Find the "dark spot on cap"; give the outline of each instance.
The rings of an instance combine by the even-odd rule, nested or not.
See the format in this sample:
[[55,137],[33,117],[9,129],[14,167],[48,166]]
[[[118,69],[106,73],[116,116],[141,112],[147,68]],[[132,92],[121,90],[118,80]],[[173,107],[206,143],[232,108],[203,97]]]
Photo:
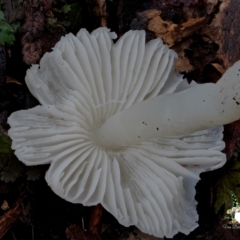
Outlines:
[[160,128],[156,128],[158,132],[159,129]]
[[235,96],[233,99],[234,100],[236,100]]
[[237,100],[236,103],[238,106],[240,104]]
[[140,138],[140,136],[137,137]]

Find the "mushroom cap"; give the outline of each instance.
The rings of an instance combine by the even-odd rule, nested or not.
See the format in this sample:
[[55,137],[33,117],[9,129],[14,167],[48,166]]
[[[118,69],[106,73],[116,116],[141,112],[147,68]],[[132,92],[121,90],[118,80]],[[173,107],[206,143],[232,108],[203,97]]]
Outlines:
[[169,94],[182,91],[196,84],[188,84],[180,75],[173,72],[177,56],[175,52],[162,43],[161,39],[152,40],[145,45],[145,31],[130,31],[125,34],[114,44],[112,39],[117,36],[106,28],[100,28],[89,34],[85,29],[81,29],[77,35],[68,34],[60,40],[50,53],[46,53],[41,60],[39,65],[34,65],[27,71],[26,82],[31,92],[39,101],[42,105],[28,110],[22,110],[14,113],[10,116],[8,121],[11,127],[9,134],[13,141],[12,147],[20,160],[27,165],[34,165],[50,163],[50,167],[46,174],[46,180],[54,192],[64,199],[73,203],[81,203],[86,206],[95,205],[99,203],[108,211],[124,226],[136,225],[140,230],[158,237],[172,237],[179,232],[187,234],[198,226],[197,222],[198,216],[196,209],[195,186],[199,178],[199,173],[221,167],[226,162],[225,155],[220,151],[225,147],[222,138],[222,126],[218,126],[177,137],[161,137],[118,149],[103,148],[94,137],[94,131],[113,115],[135,104],[162,94]]

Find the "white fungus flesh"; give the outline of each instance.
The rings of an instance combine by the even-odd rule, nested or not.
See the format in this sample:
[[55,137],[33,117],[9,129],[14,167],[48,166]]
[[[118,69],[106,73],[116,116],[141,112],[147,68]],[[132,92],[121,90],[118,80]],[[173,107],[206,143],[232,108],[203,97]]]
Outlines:
[[[150,140],[159,137],[170,137],[190,134],[194,132],[236,121],[240,118],[240,62],[237,62],[228,70],[216,84],[210,83],[195,86],[181,91],[168,94],[163,94],[158,96],[153,99],[148,99],[143,102],[135,104],[126,110],[117,113],[108,119],[97,131],[96,137],[98,138],[102,145],[110,148],[122,146],[127,146]],[[117,138],[114,136],[119,132]]]
[[227,71],[217,84],[190,84],[174,71],[177,55],[158,38],[145,44],[145,31],[130,31],[125,34],[115,43],[116,34],[111,32],[106,28],[100,28],[90,33],[82,28],[77,35],[68,34],[60,40],[51,52],[44,55],[39,65],[34,65],[27,71],[26,82],[31,92],[39,101],[41,105],[34,108],[13,113],[9,118],[10,129],[9,134],[13,141],[12,147],[20,161],[28,165],[51,164],[46,176],[46,181],[55,193],[68,201],[89,206],[100,203],[124,226],[134,225],[144,232],[159,237],[172,237],[179,232],[188,234],[197,227],[198,215],[196,210],[195,187],[201,172],[217,169],[225,164],[226,158],[222,152],[224,145],[222,138],[223,124],[237,120],[240,116],[239,104],[240,100],[238,95],[240,84],[238,73],[240,66],[239,61]]

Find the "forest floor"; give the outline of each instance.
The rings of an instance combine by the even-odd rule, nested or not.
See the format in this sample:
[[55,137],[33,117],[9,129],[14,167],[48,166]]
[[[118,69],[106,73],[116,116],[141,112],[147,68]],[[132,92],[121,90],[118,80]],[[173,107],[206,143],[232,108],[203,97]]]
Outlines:
[[[240,0],[135,0],[34,0],[2,0],[0,15],[1,20],[0,31],[0,138],[7,145],[11,143],[7,133],[8,129],[7,118],[14,111],[31,108],[39,104],[27,88],[24,79],[27,70],[31,64],[38,63],[43,54],[51,49],[62,36],[69,32],[76,33],[81,27],[91,31],[101,26],[106,26],[120,36],[129,30],[145,30],[147,34],[146,41],[159,37],[167,44],[178,53],[179,58],[176,67],[176,71],[182,74],[189,82],[193,80],[199,83],[216,82],[229,67],[240,58]],[[144,234],[134,227],[125,228],[113,217],[99,205],[94,207],[84,207],[80,204],[72,204],[55,195],[48,186],[44,179],[44,175],[49,166],[27,167],[18,161],[13,152],[0,148],[0,239],[7,240],[104,240],[155,240],[160,239]],[[187,236],[180,233],[175,236],[173,240],[235,240],[240,238],[240,229],[234,229],[226,218],[226,211],[240,200],[240,165],[238,155],[239,150],[240,122],[235,123],[225,126],[224,137],[226,144],[225,152],[228,160],[224,168],[211,172],[201,174],[201,179],[196,187],[196,198],[198,202],[199,227]],[[223,226],[230,226],[226,230]]]

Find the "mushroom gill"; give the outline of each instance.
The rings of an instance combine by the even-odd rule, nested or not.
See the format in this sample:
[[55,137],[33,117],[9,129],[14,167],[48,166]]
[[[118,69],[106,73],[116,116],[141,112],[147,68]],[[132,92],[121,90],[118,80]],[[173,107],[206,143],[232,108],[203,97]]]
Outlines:
[[46,181],[55,193],[68,201],[88,206],[100,203],[124,226],[136,225],[142,231],[158,237],[172,237],[179,232],[187,234],[197,227],[198,214],[196,210],[195,187],[201,172],[220,168],[225,162],[227,157],[220,151],[225,147],[222,138],[222,125],[239,118],[239,108],[232,99],[237,95],[239,87],[239,79],[236,74],[240,64],[236,63],[217,84],[198,85],[194,82],[190,84],[174,71],[177,54],[162,43],[161,39],[155,39],[145,44],[145,31],[128,31],[114,44],[112,39],[117,36],[106,28],[99,28],[90,34],[82,28],[77,35],[68,34],[60,40],[50,53],[44,55],[39,65],[34,65],[27,71],[26,82],[31,92],[42,105],[34,108],[13,113],[8,120],[11,127],[9,134],[13,141],[12,147],[20,161],[28,165],[51,164],[46,174]]

